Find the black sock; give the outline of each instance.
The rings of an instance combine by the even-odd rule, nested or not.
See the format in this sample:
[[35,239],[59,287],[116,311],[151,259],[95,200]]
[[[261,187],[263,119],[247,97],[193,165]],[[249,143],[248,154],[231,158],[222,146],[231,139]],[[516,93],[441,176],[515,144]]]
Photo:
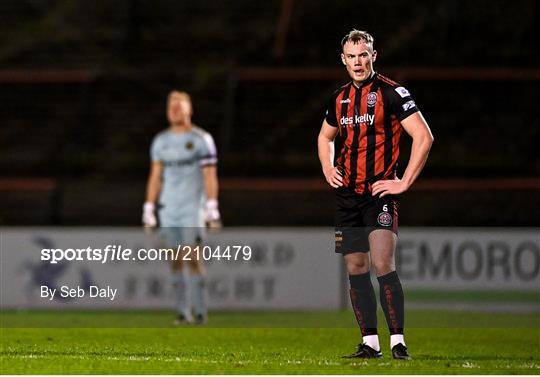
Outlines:
[[404,322],[404,296],[400,280],[396,271],[394,271],[385,275],[378,277],[378,280],[380,288],[380,298],[381,304],[389,329],[391,335],[398,334],[403,334]]
[[377,335],[377,317],[376,313],[377,307],[376,299],[374,289],[370,277],[370,272],[358,275],[349,275],[350,287],[350,298],[356,319],[361,330],[362,336],[373,335]]

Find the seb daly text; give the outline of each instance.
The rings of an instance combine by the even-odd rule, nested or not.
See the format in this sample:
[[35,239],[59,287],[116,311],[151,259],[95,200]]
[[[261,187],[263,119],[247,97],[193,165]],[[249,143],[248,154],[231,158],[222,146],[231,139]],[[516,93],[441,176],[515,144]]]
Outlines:
[[96,298],[104,298],[108,299],[112,301],[115,299],[118,289],[113,289],[109,286],[101,288],[97,286],[93,285],[88,286],[87,292],[83,287],[78,286],[71,288],[67,286],[62,286],[58,289],[41,285],[40,290],[41,298],[46,298],[51,301],[55,298],[56,294],[57,295],[62,298],[81,298],[85,297]]

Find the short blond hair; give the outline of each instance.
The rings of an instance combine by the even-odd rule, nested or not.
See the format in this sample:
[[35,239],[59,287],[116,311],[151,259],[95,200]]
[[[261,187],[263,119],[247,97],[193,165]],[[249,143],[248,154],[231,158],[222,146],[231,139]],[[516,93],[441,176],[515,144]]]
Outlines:
[[346,35],[342,38],[341,45],[342,47],[349,41],[355,44],[360,42],[362,41],[373,46],[374,40],[373,36],[366,31],[356,30],[358,29],[353,29]]
[[174,97],[178,97],[182,100],[186,100],[187,101],[191,104],[192,103],[190,95],[187,92],[183,91],[176,90],[173,90],[169,93],[168,98],[168,103]]

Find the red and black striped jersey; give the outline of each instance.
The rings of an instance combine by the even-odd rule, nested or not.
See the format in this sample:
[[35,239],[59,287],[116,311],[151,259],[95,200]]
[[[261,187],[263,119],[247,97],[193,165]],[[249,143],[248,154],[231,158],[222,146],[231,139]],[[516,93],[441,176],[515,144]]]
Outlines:
[[395,82],[375,72],[371,78],[365,81],[358,87],[351,82],[343,86],[333,94],[329,102],[326,114],[326,122],[332,126],[338,127],[338,132],[334,141],[335,145],[334,165],[340,169],[343,175],[343,185],[360,194],[371,191],[371,184],[382,179],[390,179],[394,177],[399,153],[399,143],[402,130],[401,121],[419,110],[407,89]]

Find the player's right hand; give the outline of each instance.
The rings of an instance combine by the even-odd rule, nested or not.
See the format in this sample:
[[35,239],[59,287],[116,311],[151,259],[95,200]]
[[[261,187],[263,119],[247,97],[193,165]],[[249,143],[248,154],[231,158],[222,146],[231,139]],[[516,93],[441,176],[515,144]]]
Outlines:
[[142,222],[145,228],[152,228],[156,227],[157,223],[157,220],[154,211],[155,211],[155,207],[154,203],[149,202],[145,202],[143,207],[143,211]]
[[343,181],[342,174],[340,171],[337,167],[333,167],[323,171],[323,172],[325,176],[326,180],[333,188],[337,188],[343,186]]

